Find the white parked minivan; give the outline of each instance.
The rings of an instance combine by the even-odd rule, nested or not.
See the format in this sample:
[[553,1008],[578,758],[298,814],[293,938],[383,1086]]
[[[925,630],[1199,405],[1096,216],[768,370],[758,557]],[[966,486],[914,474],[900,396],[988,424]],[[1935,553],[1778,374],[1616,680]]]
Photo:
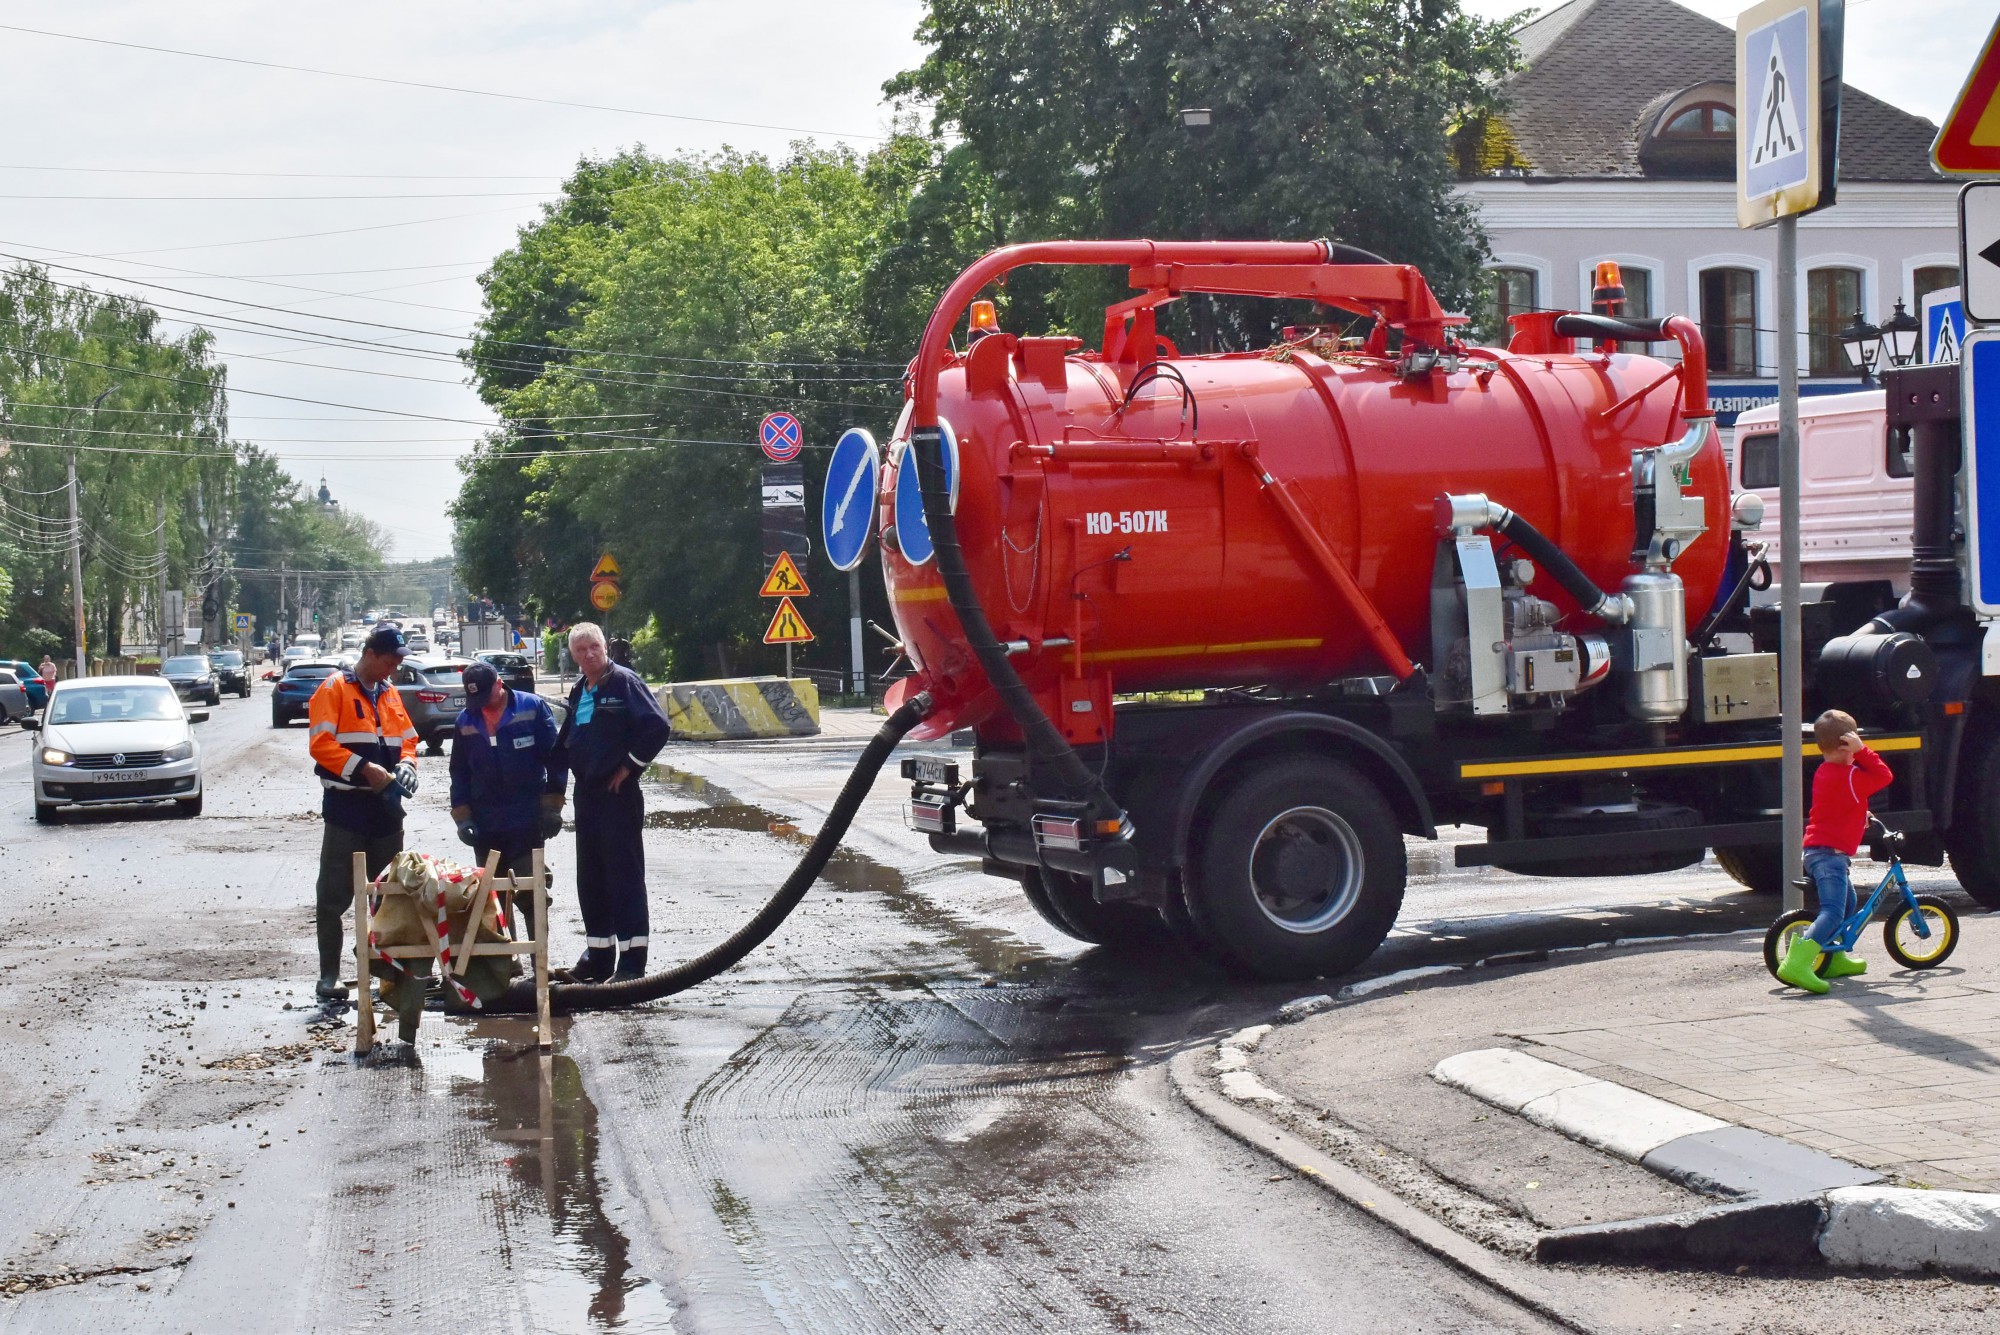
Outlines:
[[[1906,459],[1892,467],[1886,443],[1885,393],[1878,389],[1800,399],[1801,551],[1802,580],[1808,584],[1845,584],[1887,580],[1899,597],[1908,592],[1914,485]],[[1779,512],[1778,409],[1772,405],[1744,412],[1737,420],[1732,478],[1734,491],[1755,491],[1766,503],[1766,520],[1757,537],[1770,543],[1768,559],[1775,570],[1781,555],[1777,517]]]

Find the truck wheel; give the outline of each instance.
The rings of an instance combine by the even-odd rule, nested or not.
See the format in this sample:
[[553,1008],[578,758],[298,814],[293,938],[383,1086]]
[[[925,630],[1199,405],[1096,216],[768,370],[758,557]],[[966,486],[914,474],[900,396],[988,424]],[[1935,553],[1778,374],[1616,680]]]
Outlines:
[[1032,867],[1023,873],[1024,892],[1034,907],[1052,925],[1073,938],[1113,950],[1124,950],[1157,945],[1166,935],[1166,924],[1157,911],[1141,905],[1120,903],[1101,904],[1093,897],[1089,880],[1081,875]]
[[2000,909],[2000,816],[2000,736],[1985,732],[1967,737],[1959,762],[1955,809],[1944,839],[1952,870],[1963,889],[1986,909]]
[[1356,967],[1380,945],[1399,913],[1406,879],[1405,851],[1396,817],[1372,784],[1351,767],[1326,758],[1294,757],[1244,771],[1208,814],[1206,842],[1194,864],[1187,905],[1196,925],[1235,968],[1263,977],[1295,979],[1338,974]]
[[1721,869],[1740,885],[1757,894],[1781,894],[1783,889],[1783,865],[1782,850],[1774,846],[1757,845],[1714,849],[1714,856]]

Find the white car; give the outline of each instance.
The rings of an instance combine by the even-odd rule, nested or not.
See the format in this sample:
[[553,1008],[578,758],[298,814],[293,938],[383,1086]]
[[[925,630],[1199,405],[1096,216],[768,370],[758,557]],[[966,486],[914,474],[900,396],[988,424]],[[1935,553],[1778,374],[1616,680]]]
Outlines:
[[41,731],[32,768],[35,819],[46,824],[63,808],[173,801],[180,816],[191,817],[201,813],[203,798],[200,749],[192,734],[191,722],[208,717],[206,711],[184,708],[171,684],[157,677],[117,676],[63,680],[54,687],[41,720],[25,724]]

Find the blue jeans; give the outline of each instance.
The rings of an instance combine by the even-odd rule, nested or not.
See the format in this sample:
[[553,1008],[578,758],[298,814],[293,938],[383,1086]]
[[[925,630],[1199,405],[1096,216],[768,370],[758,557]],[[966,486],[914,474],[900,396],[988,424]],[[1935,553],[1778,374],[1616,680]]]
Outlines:
[[1833,849],[1808,845],[1803,851],[1804,871],[1814,885],[1818,896],[1818,914],[1805,934],[1825,947],[1837,939],[1842,925],[1855,911],[1857,901],[1850,873],[1850,857]]

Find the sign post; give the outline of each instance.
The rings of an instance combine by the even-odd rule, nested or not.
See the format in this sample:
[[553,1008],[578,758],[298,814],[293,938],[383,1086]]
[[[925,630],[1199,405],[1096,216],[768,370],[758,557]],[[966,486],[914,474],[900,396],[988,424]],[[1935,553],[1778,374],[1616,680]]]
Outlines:
[[1779,384],[1781,595],[1780,694],[1782,743],[1784,909],[1802,907],[1803,757],[1798,375],[1797,216],[1833,203],[1837,166],[1843,0],[1765,0],[1740,13],[1737,25],[1737,202],[1740,227],[1777,226],[1777,360]]

